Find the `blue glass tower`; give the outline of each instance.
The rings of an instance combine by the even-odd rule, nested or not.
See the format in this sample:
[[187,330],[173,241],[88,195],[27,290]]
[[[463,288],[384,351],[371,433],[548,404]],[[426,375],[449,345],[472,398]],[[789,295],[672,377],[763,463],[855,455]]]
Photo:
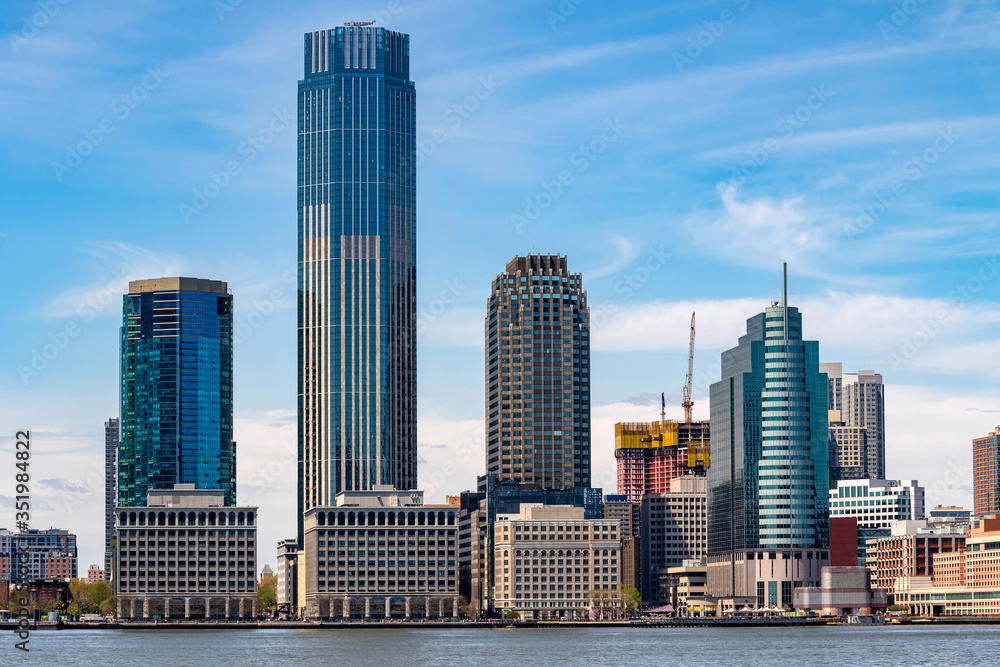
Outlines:
[[409,36],[356,21],[336,29],[306,33],[304,43],[304,77],[298,85],[298,467],[299,540],[301,545],[303,513],[314,506],[333,505],[338,491],[367,490],[383,483],[407,490],[416,487],[415,88],[409,77]]
[[121,350],[121,432],[118,456],[118,506],[144,506],[148,489],[171,489],[175,483],[191,483],[198,489],[219,489],[225,492],[226,505],[235,506],[236,494],[235,443],[233,439],[233,414],[232,299],[225,282],[185,278],[166,278],[129,282],[129,293],[124,296]]
[[744,550],[765,549],[822,549],[828,545],[828,454],[827,375],[819,372],[818,342],[802,340],[801,315],[797,308],[787,306],[787,291],[781,300],[747,321],[747,333],[739,339],[738,346],[723,353],[721,380],[711,386],[711,467],[708,472],[709,531],[708,548],[710,555]]

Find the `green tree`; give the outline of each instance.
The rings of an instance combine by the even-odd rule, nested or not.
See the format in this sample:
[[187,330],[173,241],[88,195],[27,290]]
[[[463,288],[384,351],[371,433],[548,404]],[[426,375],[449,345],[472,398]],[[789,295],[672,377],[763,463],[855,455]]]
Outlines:
[[273,610],[277,603],[276,594],[277,575],[272,576],[262,577],[257,591],[258,603],[262,609],[269,611]]
[[91,603],[99,607],[108,599],[112,596],[112,592],[109,586],[104,581],[99,581],[92,585],[91,594]]
[[509,610],[504,613],[504,618],[508,620],[516,620],[520,619],[520,615],[517,611]]
[[641,604],[641,595],[637,589],[633,588],[627,588],[622,591],[622,599],[623,605],[627,611],[637,611]]

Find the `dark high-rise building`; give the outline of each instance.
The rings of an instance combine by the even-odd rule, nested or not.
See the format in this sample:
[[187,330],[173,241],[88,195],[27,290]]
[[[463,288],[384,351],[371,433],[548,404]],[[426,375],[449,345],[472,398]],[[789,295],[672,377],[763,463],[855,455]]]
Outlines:
[[711,386],[711,465],[708,471],[708,512],[709,591],[716,595],[753,595],[753,585],[758,585],[758,599],[782,601],[790,597],[793,578],[799,581],[818,580],[818,571],[766,568],[766,563],[778,549],[802,562],[828,558],[828,552],[807,553],[803,550],[828,548],[829,533],[828,512],[828,377],[819,371],[818,342],[802,340],[802,319],[798,309],[787,305],[787,286],[782,299],[747,321],[747,333],[739,339],[738,346],[722,353],[721,380]]
[[569,273],[566,257],[553,255],[531,255],[512,259],[493,283],[485,322],[486,369],[487,474],[502,480],[514,480],[529,488],[567,489],[591,487],[590,440],[589,310],[579,274]]
[[227,506],[236,505],[236,463],[233,436],[233,410],[232,299],[225,282],[175,277],[130,282],[128,295],[124,295],[121,367],[121,431],[118,455],[118,505],[124,507],[145,505],[148,490],[172,489],[175,484],[194,484],[195,488],[222,490]]
[[353,21],[335,29],[306,33],[304,41],[304,77],[298,84],[298,481],[298,539],[302,545],[304,512],[315,506],[334,506],[339,491],[371,490],[377,485],[391,485],[400,490],[414,489],[417,481],[416,425],[415,86],[409,79],[409,35]]
[[111,579],[113,552],[113,542],[115,534],[115,520],[114,511],[118,501],[117,488],[118,481],[117,474],[117,460],[120,441],[120,423],[118,418],[111,418],[104,424],[105,432],[105,552],[104,573],[106,578]]

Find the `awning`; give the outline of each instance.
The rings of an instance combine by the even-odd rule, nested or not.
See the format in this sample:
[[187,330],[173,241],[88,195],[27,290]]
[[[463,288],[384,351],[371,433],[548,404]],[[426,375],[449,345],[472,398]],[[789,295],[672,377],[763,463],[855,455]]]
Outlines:
[[668,604],[657,608],[652,609],[650,613],[670,613],[674,611],[673,606]]

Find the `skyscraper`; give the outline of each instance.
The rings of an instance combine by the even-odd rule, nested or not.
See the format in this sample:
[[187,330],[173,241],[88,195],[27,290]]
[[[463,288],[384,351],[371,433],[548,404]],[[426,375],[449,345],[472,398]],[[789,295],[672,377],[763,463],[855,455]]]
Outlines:
[[[843,373],[841,363],[822,363],[819,370],[828,376],[831,435],[831,456],[838,464],[831,463],[831,488],[840,479],[885,479],[885,467],[884,387],[881,374],[868,370],[863,370],[856,373]],[[857,458],[857,465],[840,465],[839,462],[848,461]],[[864,429],[865,433],[858,437],[858,429]]]
[[554,255],[533,255],[513,258],[493,282],[485,323],[486,369],[487,473],[501,480],[514,480],[529,488],[564,489],[591,486],[590,443],[589,309],[580,274],[569,273],[566,257]]
[[112,544],[115,533],[115,519],[114,512],[118,499],[117,459],[120,440],[120,422],[118,418],[111,418],[104,424],[105,430],[105,551],[104,574],[110,580],[112,570],[113,549]]
[[993,432],[981,438],[973,439],[974,473],[974,516],[980,517],[990,513],[1000,512],[1000,427],[996,427]]
[[304,39],[304,78],[298,83],[298,482],[298,540],[302,545],[304,512],[315,506],[334,506],[339,491],[371,490],[375,485],[391,485],[401,490],[414,489],[417,479],[416,433],[415,88],[409,77],[409,36],[359,21],[336,28],[307,33]]
[[[758,598],[765,595],[763,584],[767,583],[765,604],[776,598],[777,584],[782,584],[779,604],[791,596],[791,571],[771,575],[777,570],[757,567],[751,561],[774,558],[762,550],[799,550],[824,549],[828,543],[828,378],[819,372],[818,342],[802,340],[802,319],[798,309],[787,305],[787,281],[781,299],[747,321],[747,332],[736,347],[722,353],[721,380],[711,386],[711,466],[708,471],[709,549],[709,589],[723,595],[752,595],[752,584],[758,584]],[[797,574],[796,581],[809,581],[813,574],[808,568]]]
[[233,440],[233,412],[232,299],[225,282],[177,277],[129,282],[129,293],[124,296],[121,355],[121,432],[118,456],[118,505],[124,507],[145,505],[148,490],[169,489],[175,484],[194,484],[196,489],[215,489],[223,491],[226,505],[234,506],[236,493],[235,444]]

